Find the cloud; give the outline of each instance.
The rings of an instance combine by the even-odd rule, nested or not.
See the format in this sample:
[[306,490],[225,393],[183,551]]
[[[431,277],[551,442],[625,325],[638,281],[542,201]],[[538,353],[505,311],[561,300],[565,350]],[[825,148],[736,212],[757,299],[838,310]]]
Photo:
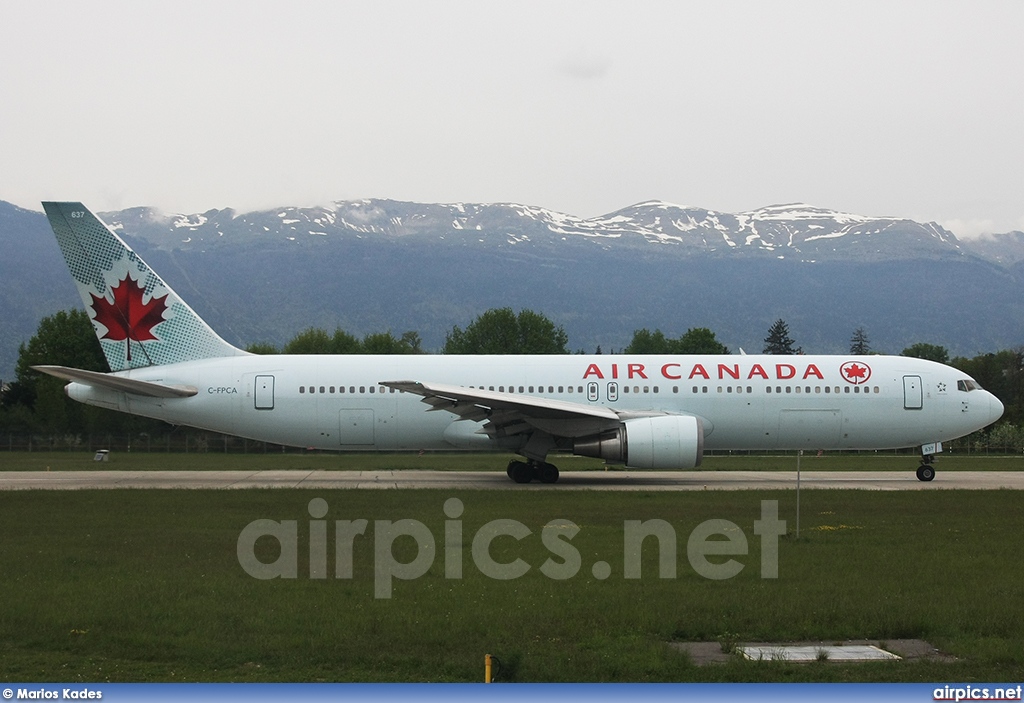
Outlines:
[[938,223],[946,229],[952,232],[960,239],[976,239],[988,234],[992,234],[997,230],[994,221],[986,218],[974,219],[959,219],[955,218],[942,220]]
[[610,70],[611,62],[607,56],[583,53],[577,53],[562,58],[558,65],[559,72],[571,78],[578,80],[595,80],[604,78]]

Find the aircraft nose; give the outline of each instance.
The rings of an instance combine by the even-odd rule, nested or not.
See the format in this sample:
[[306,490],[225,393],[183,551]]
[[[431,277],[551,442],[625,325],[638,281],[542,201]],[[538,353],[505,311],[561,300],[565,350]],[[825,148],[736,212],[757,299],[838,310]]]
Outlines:
[[993,423],[1001,417],[1004,411],[1004,405],[997,397],[990,393],[989,394],[989,424]]

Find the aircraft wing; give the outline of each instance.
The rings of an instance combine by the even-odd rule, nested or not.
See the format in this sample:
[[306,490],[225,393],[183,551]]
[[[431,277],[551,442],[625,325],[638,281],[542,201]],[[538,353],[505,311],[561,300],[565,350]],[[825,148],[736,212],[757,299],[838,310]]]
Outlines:
[[33,369],[56,377],[92,386],[149,397],[171,398],[176,397],[189,397],[197,394],[197,389],[189,386],[168,385],[150,381],[144,381],[111,374],[60,366],[46,365],[36,365]]
[[612,409],[602,406],[587,405],[528,395],[498,392],[460,386],[412,381],[381,382],[381,385],[421,396],[423,402],[431,406],[430,410],[443,410],[454,414],[465,420],[485,423],[485,431],[492,436],[508,436],[538,429],[556,436],[577,437],[591,435],[619,426],[622,416]]

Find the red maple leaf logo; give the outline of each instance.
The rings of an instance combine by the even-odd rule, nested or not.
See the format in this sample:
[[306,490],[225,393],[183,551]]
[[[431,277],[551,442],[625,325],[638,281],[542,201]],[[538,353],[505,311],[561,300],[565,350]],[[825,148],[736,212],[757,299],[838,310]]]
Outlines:
[[95,313],[94,320],[106,327],[108,331],[100,338],[116,341],[127,340],[127,360],[131,361],[131,340],[138,342],[158,339],[152,332],[153,328],[164,320],[163,314],[167,307],[166,300],[167,294],[161,297],[152,297],[148,303],[143,303],[144,288],[127,274],[119,283],[111,288],[114,299],[113,303],[91,293],[93,299],[92,306]]
[[870,378],[871,372],[870,368],[865,364],[861,364],[857,362],[847,362],[842,365],[840,370],[843,377],[847,381],[856,385],[863,384]]

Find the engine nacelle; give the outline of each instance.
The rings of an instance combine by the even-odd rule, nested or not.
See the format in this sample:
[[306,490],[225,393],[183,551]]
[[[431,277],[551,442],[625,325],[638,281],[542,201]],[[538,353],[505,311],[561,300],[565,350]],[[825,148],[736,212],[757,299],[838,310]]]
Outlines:
[[630,419],[622,423],[619,428],[597,435],[574,440],[573,454],[601,458],[614,463],[624,463],[627,467],[647,469],[685,469],[699,466],[702,459],[704,440],[703,424],[699,417],[667,415]]

